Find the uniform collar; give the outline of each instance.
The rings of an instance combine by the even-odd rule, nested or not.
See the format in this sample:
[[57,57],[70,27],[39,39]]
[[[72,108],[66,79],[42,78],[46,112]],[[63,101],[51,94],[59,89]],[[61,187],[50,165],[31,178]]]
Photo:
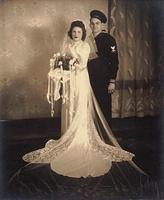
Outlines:
[[101,31],[99,34],[94,37],[95,39],[99,37],[99,35],[100,37],[103,32]]

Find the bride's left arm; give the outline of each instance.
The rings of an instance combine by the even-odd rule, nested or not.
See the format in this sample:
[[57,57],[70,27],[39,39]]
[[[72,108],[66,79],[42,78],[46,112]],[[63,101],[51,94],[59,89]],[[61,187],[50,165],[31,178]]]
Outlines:
[[76,68],[80,70],[82,70],[86,68],[87,66],[87,64],[90,52],[90,47],[88,43],[84,43],[84,46],[78,50],[77,55],[78,53],[78,60],[79,64],[76,64]]

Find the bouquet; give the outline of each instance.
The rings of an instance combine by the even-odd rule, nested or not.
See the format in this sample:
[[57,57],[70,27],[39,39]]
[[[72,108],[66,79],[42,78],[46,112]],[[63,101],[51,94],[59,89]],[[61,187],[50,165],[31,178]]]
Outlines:
[[75,67],[74,65],[79,62],[78,61],[77,59],[70,56],[64,55],[66,54],[61,55],[60,53],[57,53],[52,56],[54,57],[50,59],[50,69],[55,70],[53,69],[60,68],[62,70],[70,70],[70,71],[76,68]]

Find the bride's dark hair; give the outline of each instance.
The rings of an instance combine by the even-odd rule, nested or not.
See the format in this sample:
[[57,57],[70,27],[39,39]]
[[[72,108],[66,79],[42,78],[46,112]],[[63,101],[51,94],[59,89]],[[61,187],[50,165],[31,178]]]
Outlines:
[[82,30],[82,40],[84,41],[86,37],[86,31],[84,23],[82,21],[76,20],[78,21],[73,21],[71,24],[70,28],[68,32],[68,36],[72,39],[73,39],[72,36],[72,31],[74,27],[80,27]]

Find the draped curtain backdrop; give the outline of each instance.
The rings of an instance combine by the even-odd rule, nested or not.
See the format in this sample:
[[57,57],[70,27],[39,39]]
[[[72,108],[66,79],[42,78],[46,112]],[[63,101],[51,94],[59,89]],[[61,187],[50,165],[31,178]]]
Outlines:
[[124,0],[113,0],[109,2],[109,26],[110,34],[115,37],[118,45],[119,55],[119,62],[120,60],[119,70],[117,78],[117,89],[113,97],[113,117],[129,117],[133,116],[142,117],[148,115],[154,115],[158,114],[162,107],[161,91],[158,78],[159,72],[159,67],[157,63],[157,58],[155,57],[155,53],[157,49],[154,43],[158,40],[154,38],[153,15],[153,5],[152,1],[148,1]]

